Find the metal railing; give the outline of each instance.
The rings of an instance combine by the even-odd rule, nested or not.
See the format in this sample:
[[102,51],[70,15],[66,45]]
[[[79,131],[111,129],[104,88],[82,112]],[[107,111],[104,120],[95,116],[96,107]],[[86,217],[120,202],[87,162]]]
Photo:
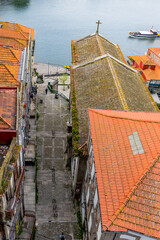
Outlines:
[[68,98],[62,93],[52,89],[50,84],[48,84],[48,88],[51,93],[58,94],[59,95],[67,101],[69,102],[69,98]]

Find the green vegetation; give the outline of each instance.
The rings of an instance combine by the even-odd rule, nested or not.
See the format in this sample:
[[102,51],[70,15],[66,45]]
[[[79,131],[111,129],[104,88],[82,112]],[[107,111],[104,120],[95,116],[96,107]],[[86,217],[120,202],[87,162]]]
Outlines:
[[37,228],[35,227],[34,229],[33,236],[32,240],[35,240]]
[[36,120],[38,120],[40,116],[40,115],[37,111],[36,116]]
[[20,236],[23,231],[23,226],[22,228],[23,222],[24,221],[22,221],[19,227],[18,236]]
[[9,162],[7,156],[5,157],[5,161],[4,161],[2,166],[1,169],[1,177],[0,184],[1,182],[0,187],[0,194],[5,193],[6,189],[7,191],[8,184],[12,175],[13,170],[11,166],[10,168],[10,164],[12,166],[16,161],[19,155],[20,149],[21,151],[21,145],[20,147],[17,143],[14,147],[14,149],[10,147],[8,151],[8,153],[12,154],[10,161]]
[[160,103],[156,103],[159,109],[160,109]]
[[43,75],[39,75],[39,74],[36,70],[35,73],[37,77],[37,79],[40,79],[42,84],[43,82],[44,84]]
[[75,89],[74,89],[72,93],[72,124],[73,122],[72,134],[73,138],[72,136],[72,144],[73,142],[75,156],[78,156],[82,154],[82,149],[81,151],[78,147],[79,139],[80,138],[79,135],[79,127],[78,118],[78,114],[76,106],[76,102]]
[[8,182],[6,178],[3,178],[1,182],[0,190],[0,194],[3,194],[1,193],[5,192],[6,187],[8,186]]
[[59,78],[63,85],[63,89],[65,92],[65,83],[68,79],[68,75],[64,73],[63,73],[61,77],[59,77]]
[[13,5],[17,7],[17,8],[26,7],[29,3],[31,1],[27,0],[14,0],[13,3]]
[[77,215],[78,224],[80,229],[80,233],[79,236],[82,240],[83,238],[83,234],[84,230],[82,224],[82,220],[80,210],[78,210]]

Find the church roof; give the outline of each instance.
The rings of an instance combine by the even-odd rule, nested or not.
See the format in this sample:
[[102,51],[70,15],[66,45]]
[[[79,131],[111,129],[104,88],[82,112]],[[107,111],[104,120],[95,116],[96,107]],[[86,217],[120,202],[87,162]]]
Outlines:
[[111,54],[114,57],[122,61],[126,62],[122,53],[118,45],[111,42],[100,35],[98,34],[92,34],[76,41],[72,41],[72,60],[74,64],[78,63],[87,62],[99,56],[101,56],[107,53]]
[[[91,50],[89,44],[89,36],[87,40],[87,45],[85,45],[85,51],[84,51],[82,42],[86,40],[86,39],[80,41],[80,46],[75,43],[75,50],[80,48],[81,54],[81,58],[77,62],[77,56],[74,51],[73,55],[75,55],[75,62],[72,66],[71,71],[71,83],[72,97],[75,90],[75,99],[79,125],[79,133],[80,137],[79,142],[79,146],[80,146],[87,141],[88,131],[88,127],[87,108],[94,108],[133,111],[147,111],[154,112],[159,111],[153,100],[143,80],[137,72],[124,63],[123,58],[118,47],[118,50],[116,46],[106,40],[107,43],[105,47],[107,53],[107,44],[113,48],[108,47],[110,53],[103,55],[98,55],[97,48]],[[96,39],[94,34],[94,39],[91,35],[91,42]],[[72,108],[76,107],[75,106],[72,99]],[[73,129],[74,127],[74,118],[73,120]],[[87,52],[91,52],[92,56]],[[114,56],[110,55],[111,52]]]
[[106,110],[88,109],[91,135],[98,191],[103,231],[110,231],[125,232],[128,230],[139,232],[152,237],[160,238],[160,226],[159,222],[160,206],[160,133],[160,113],[132,112]]

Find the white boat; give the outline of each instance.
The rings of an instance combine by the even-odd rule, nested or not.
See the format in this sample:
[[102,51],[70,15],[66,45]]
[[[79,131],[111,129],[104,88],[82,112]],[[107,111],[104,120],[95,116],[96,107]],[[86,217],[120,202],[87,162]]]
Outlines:
[[133,32],[129,32],[129,37],[133,38],[146,39],[153,39],[158,38],[160,37],[160,33],[156,30],[152,29],[149,30],[151,31],[145,31]]

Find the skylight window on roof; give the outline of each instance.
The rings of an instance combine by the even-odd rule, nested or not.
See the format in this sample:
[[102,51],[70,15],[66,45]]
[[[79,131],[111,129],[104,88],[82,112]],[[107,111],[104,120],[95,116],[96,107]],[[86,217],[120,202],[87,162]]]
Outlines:
[[135,132],[133,132],[133,134],[128,136],[130,143],[133,153],[133,155],[140,154],[144,153],[144,151],[139,135],[137,131]]

